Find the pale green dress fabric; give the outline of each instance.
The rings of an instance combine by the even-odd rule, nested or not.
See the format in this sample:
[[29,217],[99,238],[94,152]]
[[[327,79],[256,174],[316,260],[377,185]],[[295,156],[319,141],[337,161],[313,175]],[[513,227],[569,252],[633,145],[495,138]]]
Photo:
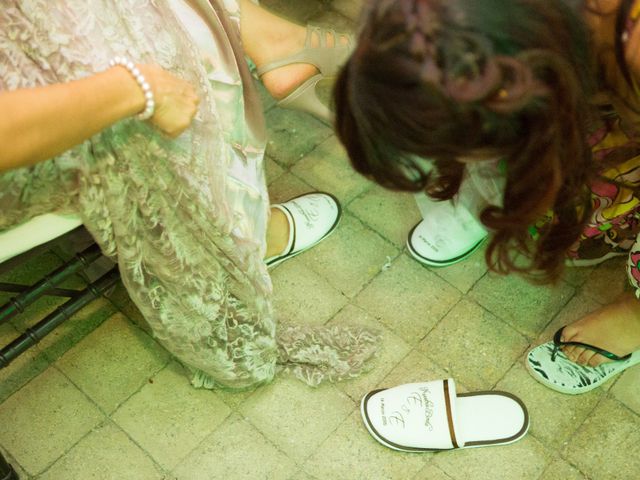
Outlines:
[[78,79],[107,68],[110,58],[123,54],[138,62],[158,64],[195,84],[202,102],[192,126],[176,140],[169,140],[147,124],[133,119],[122,121],[62,155],[32,167],[14,170],[0,175],[0,231],[9,228],[36,215],[49,211],[77,212],[104,252],[117,260],[125,286],[159,341],[193,372],[192,383],[197,387],[240,389],[254,387],[271,380],[279,367],[314,385],[325,379],[337,380],[358,375],[375,350],[378,336],[362,328],[277,326],[271,304],[272,285],[263,260],[265,249],[264,236],[269,204],[263,176],[265,138],[261,107],[240,47],[237,19],[240,12],[235,1],[192,0],[215,43],[212,48],[203,48],[202,37],[188,34],[182,23],[192,13],[174,1],[106,0],[5,0],[0,11],[0,90],[10,90]]

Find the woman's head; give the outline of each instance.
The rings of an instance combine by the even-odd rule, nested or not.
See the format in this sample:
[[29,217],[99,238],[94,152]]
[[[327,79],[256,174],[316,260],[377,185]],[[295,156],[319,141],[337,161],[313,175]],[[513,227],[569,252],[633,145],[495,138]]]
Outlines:
[[[496,233],[488,253],[493,267],[500,271],[517,270],[510,254],[515,249],[532,259],[525,271],[541,271],[552,277],[560,268],[560,256],[577,237],[588,206],[587,178],[591,173],[591,154],[585,142],[594,80],[588,35],[580,16],[581,1],[559,0],[374,0],[366,9],[357,48],[339,76],[335,91],[337,130],[355,168],[388,188],[411,191],[426,190],[437,198],[450,198],[459,188],[465,165],[456,159],[506,158],[507,180],[503,207],[484,210],[481,220]],[[549,209],[554,211],[562,226],[555,222],[546,229],[534,248],[530,245],[527,228]]]

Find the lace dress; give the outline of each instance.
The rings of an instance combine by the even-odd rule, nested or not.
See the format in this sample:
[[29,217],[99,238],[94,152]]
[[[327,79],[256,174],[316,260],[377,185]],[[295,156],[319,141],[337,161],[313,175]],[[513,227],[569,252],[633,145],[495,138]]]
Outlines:
[[33,166],[0,174],[0,230],[7,229],[34,216],[50,211],[76,213],[106,254],[117,260],[125,287],[151,327],[156,338],[193,372],[192,384],[208,388],[246,389],[270,381],[279,367],[314,385],[326,378],[334,380],[358,375],[374,351],[378,336],[360,328],[277,327],[271,304],[272,285],[263,261],[268,204],[262,164],[265,138],[261,106],[240,47],[238,24],[239,6],[233,1],[192,0],[191,7],[177,0],[171,2],[76,0],[10,0],[0,10],[0,91],[31,87],[82,78],[107,68],[110,58],[122,54],[142,63],[156,63],[197,86],[201,104],[192,126],[176,140],[166,138],[148,124],[132,119],[121,121],[60,156]]

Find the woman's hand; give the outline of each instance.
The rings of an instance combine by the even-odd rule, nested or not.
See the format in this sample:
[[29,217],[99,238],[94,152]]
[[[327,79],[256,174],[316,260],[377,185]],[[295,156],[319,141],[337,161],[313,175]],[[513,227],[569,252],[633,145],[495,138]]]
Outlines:
[[177,77],[171,73],[156,65],[137,65],[151,87],[155,101],[155,112],[149,121],[162,132],[173,138],[178,136],[189,127],[197,111],[199,100],[194,87],[188,82]]
[[[120,65],[80,80],[39,87],[0,92],[0,171],[33,164],[53,157],[88,139],[116,122],[131,117],[144,110],[146,101],[142,90],[135,79],[128,70]],[[139,65],[138,67],[153,91],[156,107],[154,115],[149,121],[162,132],[171,137],[176,137],[189,126],[196,113],[199,100],[192,85],[158,66],[152,65]]]

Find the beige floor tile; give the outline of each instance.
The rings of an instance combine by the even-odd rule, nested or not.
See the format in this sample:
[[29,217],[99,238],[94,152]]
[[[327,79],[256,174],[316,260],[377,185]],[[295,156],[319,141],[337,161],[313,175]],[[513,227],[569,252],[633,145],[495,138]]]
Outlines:
[[308,473],[301,470],[297,472],[291,477],[287,480],[319,480],[315,477]]
[[560,448],[578,429],[596,406],[603,394],[602,390],[598,389],[582,395],[564,395],[554,391],[537,382],[519,361],[496,386],[496,389],[510,392],[522,399],[528,409],[531,423],[530,431],[546,445],[555,448]]
[[549,454],[541,443],[531,436],[527,436],[522,440],[510,445],[467,449],[440,453],[434,458],[433,462],[454,480],[537,480],[550,461]]
[[601,264],[594,269],[588,277],[582,288],[584,292],[592,296],[592,298],[604,305],[613,302],[619,295],[623,293],[628,282],[626,268],[627,256],[621,256],[607,261]]
[[289,480],[318,480],[318,478],[308,473],[303,470],[300,470],[293,474],[293,477],[289,478]]
[[326,26],[340,32],[348,32],[354,30],[354,21],[341,14],[336,11],[330,10],[323,10],[318,15],[314,15],[311,21],[314,24]]
[[0,282],[14,283],[26,285],[31,285],[42,279],[43,276],[51,272],[62,265],[63,262],[52,252],[46,251],[41,254],[28,259],[8,272],[0,274]]
[[621,402],[640,415],[640,368],[636,366],[625,371],[615,383],[611,389],[611,393]]
[[[25,352],[6,367],[0,370],[0,403],[20,388],[47,368],[49,364],[48,359],[39,348],[35,346]],[[0,346],[4,347],[19,336],[19,332],[10,324],[0,325]]]
[[332,8],[347,17],[354,21],[355,21],[359,18],[363,3],[363,0],[332,0]]
[[376,480],[406,480],[411,478],[421,470],[433,454],[414,454],[395,451],[383,446],[372,438],[363,424],[359,410],[355,410],[348,418],[323,444],[318,447],[303,466],[305,470],[321,479]]
[[265,112],[273,107],[277,102],[269,93],[266,89],[261,81],[255,79],[254,84],[257,90],[263,105],[263,109]]
[[522,335],[474,302],[464,299],[458,303],[418,346],[419,350],[450,371],[452,377],[473,390],[484,390],[492,387],[511,367],[528,346],[528,341]]
[[429,464],[415,476],[412,480],[452,480],[450,476],[445,473],[435,465]]
[[363,326],[380,331],[382,335],[382,341],[378,355],[371,363],[371,370],[352,380],[337,383],[336,387],[351,397],[354,401],[359,402],[363,395],[375,388],[394,366],[408,354],[410,350],[409,345],[388,329],[384,328],[373,318],[360,308],[348,304],[343,310],[331,320],[330,325],[354,325]]
[[469,257],[461,262],[453,265],[441,268],[431,268],[432,271],[464,293],[468,293],[478,280],[487,273],[487,267],[485,257],[485,248],[480,248]]
[[121,282],[118,282],[113,292],[110,294],[109,299],[116,307],[120,311],[125,315],[136,325],[151,335],[152,330],[140,311],[133,302],[129,296],[124,286]]
[[266,113],[266,121],[269,138],[267,146],[267,154],[282,165],[291,165],[295,163],[332,135],[331,129],[318,120],[307,114],[295,111],[273,108]]
[[274,307],[276,315],[280,322],[284,324],[323,324],[331,318],[348,302],[348,298],[329,284],[325,279],[306,266],[306,260],[302,255],[287,261],[273,271],[272,277],[274,292]]
[[154,464],[152,460],[118,428],[111,423],[106,423],[101,425],[84,438],[42,475],[39,480],[155,480],[162,480],[164,475]]
[[587,478],[578,470],[563,459],[558,458],[550,464],[543,474],[538,480],[587,480]]
[[266,155],[265,160],[265,167],[267,184],[269,185],[279,178],[285,171],[285,170],[272,159]]
[[295,463],[274,446],[258,431],[249,423],[236,414],[232,414],[215,432],[206,439],[175,469],[174,474],[178,480],[210,480],[214,479],[229,480],[288,480],[296,470]]
[[544,329],[533,343],[535,345],[552,341],[556,331],[563,326],[568,325],[578,320],[584,316],[596,310],[602,306],[587,292],[581,291],[570,300]]
[[299,23],[305,23],[309,18],[318,14],[322,9],[322,4],[320,0],[305,0],[304,2],[281,0],[261,0],[260,4],[272,11],[278,13]]
[[282,203],[287,201],[292,198],[308,192],[314,191],[315,189],[302,180],[288,172],[286,172],[279,177],[269,185],[268,191],[271,203]]
[[583,285],[588,279],[592,272],[594,271],[595,267],[566,267],[563,275],[562,279],[571,285],[578,287]]
[[345,214],[339,226],[329,239],[320,243],[305,254],[305,263],[324,278],[333,286],[349,298],[353,298],[371,279],[377,275],[388,262],[398,256],[399,250],[367,227],[350,214]]
[[354,401],[331,384],[325,384],[313,389],[295,378],[280,378],[271,384],[259,390],[240,406],[240,412],[277,447],[297,462],[301,462],[310,455],[327,436],[337,428],[356,407]]
[[404,248],[409,232],[421,219],[414,197],[410,194],[386,190],[379,186],[375,185],[364,194],[354,200],[349,204],[348,209],[364,222],[400,248]]
[[131,324],[123,314],[119,313],[113,316],[57,361],[56,365],[80,388],[108,413],[112,412],[125,400],[143,385],[169,361],[169,354],[144,332]]
[[[386,388],[408,383],[424,382],[450,378],[451,374],[428,357],[423,353],[417,350],[412,350],[404,359],[398,363],[388,375],[380,382],[379,387]],[[456,380],[457,392],[465,392],[467,390],[463,383]]]
[[459,300],[460,292],[434,274],[403,254],[391,264],[390,268],[382,272],[355,298],[353,302],[378,319],[407,343],[414,345],[422,339],[427,333]]
[[536,337],[554,315],[570,300],[574,293],[574,288],[564,282],[552,287],[545,287],[533,285],[515,275],[505,277],[492,274],[487,274],[474,286],[469,295],[481,305],[510,324],[520,332],[530,337]]
[[614,399],[605,399],[596,409],[571,440],[565,451],[567,460],[576,466],[589,477],[599,480],[627,480],[638,477],[640,470],[640,418]]
[[215,395],[234,411],[237,411],[241,405],[243,403],[252,395],[258,390],[262,387],[258,387],[254,390],[238,391],[230,391],[220,390],[212,391]]
[[52,361],[54,361],[79,342],[108,318],[112,316],[117,311],[111,302],[103,298],[98,298],[87,305],[55,329],[39,343],[39,347],[47,356]]
[[364,191],[371,187],[372,183],[354,170],[350,164],[345,151],[336,137],[332,135],[315,149],[298,162],[290,171],[319,190],[326,191],[333,194],[345,205]]
[[158,374],[145,386],[122,405],[112,416],[113,420],[126,432],[164,468],[171,469],[180,461],[206,437],[218,427],[230,413],[230,409],[211,391],[193,388],[180,365],[172,363]]
[[0,444],[10,449],[11,453],[29,474],[37,474],[55,460],[87,433],[104,418],[101,412],[73,385],[59,372],[54,368],[49,368],[0,405]]

